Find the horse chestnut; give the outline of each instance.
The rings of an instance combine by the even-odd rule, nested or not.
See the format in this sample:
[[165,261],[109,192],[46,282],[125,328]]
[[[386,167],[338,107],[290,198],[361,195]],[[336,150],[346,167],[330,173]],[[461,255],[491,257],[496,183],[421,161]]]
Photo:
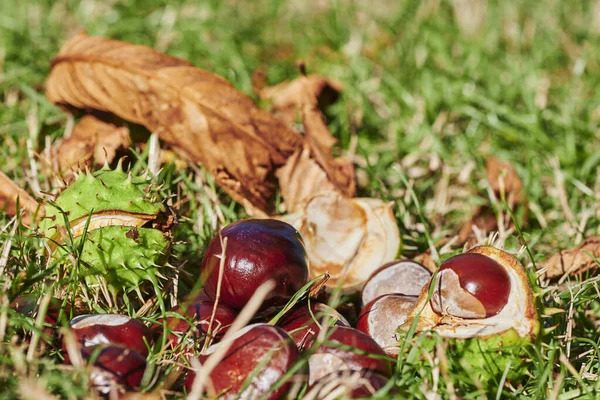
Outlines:
[[140,386],[143,378],[146,366],[146,362],[145,357],[133,350],[119,345],[100,345],[82,348],[81,352],[84,359],[92,362],[90,373],[90,382],[95,389],[102,394],[106,395],[110,393],[111,389],[119,385],[127,389],[135,389]]
[[[390,361],[383,349],[370,337],[362,332],[350,327],[340,326],[333,326],[327,333],[325,337],[325,342],[321,344],[309,358],[309,384],[311,384],[328,374],[342,370],[371,370],[389,378],[392,373]],[[316,338],[312,337],[306,347],[310,347]]]
[[[118,345],[126,347],[140,354],[145,357],[149,352],[149,347],[152,339],[150,330],[141,322],[126,315],[112,314],[103,314],[91,315],[87,314],[73,318],[70,322],[70,328],[76,340],[82,348],[93,347],[97,345]],[[66,344],[63,342],[63,353],[68,362],[68,355],[66,351]]]
[[270,219],[249,219],[233,223],[222,229],[219,235],[213,238],[209,244],[201,264],[201,272],[206,277],[205,290],[210,299],[216,299],[222,250],[222,240],[227,239],[223,274],[220,293],[220,301],[235,309],[239,310],[243,308],[260,285],[269,280],[274,280],[276,285],[263,304],[263,308],[285,304],[308,280],[307,254],[301,236],[295,228],[282,221]]
[[464,318],[489,318],[499,313],[507,305],[511,287],[511,281],[505,269],[491,258],[481,254],[473,253],[467,253],[458,255],[447,260],[440,266],[436,288],[431,300],[433,310],[439,314],[447,314]]
[[[255,324],[248,326],[236,333],[232,343],[222,360],[210,374],[212,386],[220,399],[257,398],[274,400],[280,398],[289,389],[289,382],[274,390],[270,388],[283,377],[295,362],[299,359],[300,355],[294,343],[286,332],[280,328],[264,324]],[[200,362],[203,364],[222,342],[209,347],[206,353],[200,355]],[[196,374],[190,370],[187,375],[185,383],[186,389],[190,393]],[[246,383],[250,384],[242,391]]]
[[366,398],[371,398],[379,390],[386,386],[388,379],[380,374],[368,370],[352,371],[346,370],[332,373],[327,375],[320,379],[308,388],[306,397],[318,400],[323,400],[335,398],[351,399]]
[[287,314],[278,322],[278,326],[284,329],[294,340],[298,348],[302,351],[308,339],[319,332],[321,328],[321,324],[327,320],[335,325],[344,326],[350,326],[347,320],[333,308],[321,303],[311,303],[310,310],[307,304],[298,305]]
[[[199,345],[203,343],[207,335],[215,303],[203,296],[197,296],[176,308],[173,312],[179,314],[179,317],[175,316],[167,316],[167,341],[172,347],[176,347],[186,335],[192,329],[189,339],[190,344]],[[211,329],[211,334],[213,339],[219,339],[224,335],[237,316],[237,312],[222,303],[218,303],[215,311],[215,315]],[[160,337],[163,333],[162,319],[158,319],[159,324],[155,324],[152,329],[156,337]]]

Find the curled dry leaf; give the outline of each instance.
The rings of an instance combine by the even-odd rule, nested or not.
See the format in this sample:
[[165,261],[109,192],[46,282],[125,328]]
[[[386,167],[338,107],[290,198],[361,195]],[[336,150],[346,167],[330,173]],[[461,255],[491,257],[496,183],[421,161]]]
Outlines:
[[336,190],[334,185],[329,181],[325,172],[310,155],[310,150],[305,147],[302,151],[294,153],[283,167],[278,170],[276,174],[279,179],[281,192],[285,202],[285,208],[289,211],[294,211],[298,210],[311,198],[316,195],[332,192]]
[[91,115],[85,115],[75,126],[71,136],[59,142],[56,148],[56,155],[59,171],[66,182],[73,181],[75,170],[85,167],[100,167],[106,162],[111,163],[118,155],[123,154],[131,145],[129,130],[126,126],[111,123]]
[[343,88],[343,84],[341,82],[318,75],[306,75],[290,81],[285,81],[274,86],[261,88],[259,95],[261,99],[271,101],[271,108],[276,115],[291,125],[298,121],[307,94],[316,100],[318,108],[322,111],[337,100],[339,93]]
[[498,225],[496,216],[492,207],[488,206],[479,206],[474,211],[470,219],[464,223],[460,230],[458,236],[459,236],[458,243],[464,243],[470,241],[470,239],[474,239],[474,226],[478,228],[481,231],[488,233],[497,229]]
[[400,244],[399,232],[390,204],[377,199],[349,198],[334,192],[313,197],[305,206],[295,213],[281,217],[287,222],[293,225],[301,234],[304,240],[309,258],[311,279],[327,271],[331,275],[325,286],[332,288],[338,285],[345,291],[360,290],[363,284],[379,266],[394,259],[398,252]]
[[65,44],[52,63],[52,69],[47,82],[47,97],[54,103],[83,109],[88,108],[110,112],[126,120],[143,125],[165,142],[189,162],[203,164],[225,191],[251,211],[268,210],[275,188],[274,171],[283,165],[289,156],[302,146],[302,137],[294,132],[281,121],[255,105],[252,100],[238,91],[224,78],[195,67],[185,60],[167,56],[148,47],[135,45],[102,37],[90,37],[85,34],[79,34]]
[[348,160],[332,157],[331,152],[336,140],[331,134],[324,120],[320,110],[335,100],[342,87],[340,83],[315,75],[302,76],[296,79],[261,91],[261,97],[270,99],[273,104],[273,110],[278,114],[290,125],[296,121],[297,117],[301,116],[304,129],[304,145],[302,149],[297,149],[295,153],[277,174],[281,189],[281,193],[288,211],[292,212],[314,196],[329,192],[333,189],[347,196],[354,196],[356,191],[354,169],[352,163]]
[[[489,183],[497,198],[501,198],[503,192],[508,204],[513,209],[519,205],[524,204],[523,186],[522,182],[513,166],[509,163],[492,156],[489,156],[486,162],[486,175]],[[464,223],[459,233],[459,243],[467,242],[473,235],[473,226],[484,232],[490,232],[498,229],[498,221],[492,207],[488,205],[476,207],[470,219]]]
[[22,212],[22,222],[29,225],[34,219],[39,220],[44,216],[44,210],[36,200],[28,193],[20,187],[4,173],[0,172],[0,209],[10,216],[15,216],[18,212]]
[[566,250],[562,251],[552,256],[546,261],[540,264],[539,268],[546,268],[544,276],[551,279],[565,276],[575,276],[589,271],[598,269],[598,265],[595,260],[600,259],[600,236],[587,237],[579,246]]
[[492,156],[489,156],[486,162],[486,172],[487,178],[493,191],[499,196],[504,191],[508,205],[512,208],[521,203],[523,194],[522,193],[523,184],[516,171],[513,166],[509,163]]

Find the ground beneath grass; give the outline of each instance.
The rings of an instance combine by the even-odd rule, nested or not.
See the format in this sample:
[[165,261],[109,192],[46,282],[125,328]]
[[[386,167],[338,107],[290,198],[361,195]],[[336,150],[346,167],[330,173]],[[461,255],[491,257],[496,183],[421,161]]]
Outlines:
[[[598,233],[600,184],[600,5],[600,1],[563,2],[558,0],[502,2],[480,0],[334,1],[145,1],[59,1],[2,0],[0,12],[0,169],[29,191],[52,191],[51,182],[43,177],[37,155],[64,134],[67,116],[44,98],[43,89],[51,61],[64,41],[79,30],[150,46],[227,78],[241,91],[256,98],[255,86],[274,84],[297,76],[296,62],[303,59],[309,71],[337,79],[345,85],[340,100],[326,111],[329,128],[339,140],[338,153],[352,159],[357,169],[359,195],[391,200],[403,238],[405,256],[415,256],[435,245],[442,258],[464,248],[456,237],[477,206],[490,205],[497,219],[508,222],[496,232],[477,232],[470,243],[493,243],[516,255],[533,272],[535,264]],[[544,328],[551,331],[540,345],[524,385],[499,387],[486,394],[491,398],[598,398],[599,291],[596,278],[586,276],[567,285],[541,280],[540,302],[553,309],[554,316],[544,318]],[[36,238],[24,229],[11,230],[10,217],[1,216],[0,245],[11,251],[0,258],[4,311],[0,318],[0,390],[4,398],[49,398],[50,393],[70,399],[86,396],[86,378],[57,364],[57,349],[51,348],[41,357],[23,347],[8,344],[20,329],[33,330],[34,320],[7,312],[7,303],[21,293],[57,293],[73,284],[73,276],[55,285]],[[202,171],[168,169],[163,192],[187,203],[176,236],[175,256],[184,280],[194,283],[185,266],[197,263],[206,244],[218,227],[245,216],[243,209],[230,201]],[[394,375],[402,394],[419,398],[480,398],[485,394],[467,377],[444,370],[443,356],[433,356],[404,364]],[[522,181],[524,201],[514,209],[518,227],[512,225],[506,202],[496,196],[486,177],[485,164],[491,155],[511,163]],[[134,168],[145,168],[145,154],[140,154]]]

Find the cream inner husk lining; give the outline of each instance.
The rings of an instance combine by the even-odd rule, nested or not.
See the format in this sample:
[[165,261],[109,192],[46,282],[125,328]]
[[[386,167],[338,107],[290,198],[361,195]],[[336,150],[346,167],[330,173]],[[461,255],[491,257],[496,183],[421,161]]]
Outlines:
[[449,317],[443,317],[439,324],[435,327],[435,331],[444,337],[460,338],[491,335],[514,329],[520,337],[528,336],[534,329],[535,321],[525,317],[528,304],[527,294],[528,294],[520,277],[512,268],[506,268],[511,284],[511,289],[507,305],[495,316],[483,319],[464,319]]

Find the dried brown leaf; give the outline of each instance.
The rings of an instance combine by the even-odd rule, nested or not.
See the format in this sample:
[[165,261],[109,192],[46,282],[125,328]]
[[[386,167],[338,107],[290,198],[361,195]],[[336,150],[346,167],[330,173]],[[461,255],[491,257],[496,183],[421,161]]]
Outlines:
[[354,168],[351,161],[341,158],[334,158],[331,154],[331,149],[335,141],[326,125],[322,115],[314,105],[305,104],[302,111],[306,142],[311,151],[312,156],[315,160],[324,170],[329,180],[336,188],[341,193],[350,197],[354,196],[356,192],[356,185]]
[[[300,112],[304,104],[306,95],[314,98],[314,102],[321,111],[336,101],[343,86],[341,82],[318,75],[306,75],[290,81],[285,81],[274,86],[266,87],[260,89],[259,95],[261,99],[271,101],[271,108],[274,113],[291,125],[298,121],[301,116]],[[257,78],[264,77],[264,73],[256,73]]]
[[[504,193],[508,205],[513,209],[521,204],[524,208],[523,223],[526,219],[527,213],[527,205],[524,199],[522,182],[513,166],[509,163],[492,156],[488,156],[486,163],[486,175],[489,183],[497,198],[501,198],[502,193]],[[476,207],[469,220],[464,223],[459,233],[459,243],[464,243],[470,241],[474,241],[473,226],[484,232],[491,232],[498,229],[498,221],[496,216],[492,207],[488,206]],[[509,224],[512,225],[512,219]]]
[[302,151],[298,151],[291,156],[283,167],[278,170],[276,174],[280,183],[280,190],[285,201],[285,207],[287,212],[292,212],[302,207],[313,197],[317,195],[335,191],[333,184],[327,179],[327,175],[319,165],[310,156],[310,151],[306,146]]
[[73,177],[73,172],[80,168],[96,166],[101,166],[106,162],[111,163],[119,154],[123,154],[131,145],[131,141],[129,135],[129,129],[123,125],[117,125],[103,120],[91,115],[86,115],[76,124],[71,135],[67,138],[59,142],[56,148],[56,157],[58,161],[59,171],[66,182],[70,181]]
[[509,163],[492,156],[489,156],[486,162],[486,172],[487,178],[493,191],[499,196],[504,191],[508,205],[512,208],[521,203],[522,201],[522,192],[523,186],[522,182],[513,166]]
[[585,239],[579,246],[570,249],[561,251],[539,265],[540,268],[545,268],[546,270],[544,275],[548,278],[557,278],[564,275],[573,276],[588,272],[596,271],[599,267],[594,259],[600,259],[600,236],[593,236]]
[[167,56],[150,48],[100,37],[90,37],[85,34],[79,34],[64,45],[52,64],[52,70],[47,82],[47,97],[54,103],[111,112],[123,119],[140,124],[155,133],[185,159],[194,164],[201,163],[215,176],[217,183],[236,200],[250,209],[268,210],[275,188],[274,173],[301,145],[303,139],[281,121],[255,105],[252,100],[238,91],[224,78],[195,67],[185,60]]
[[0,209],[4,211],[7,215],[13,216],[20,212],[22,213],[22,222],[29,225],[33,220],[34,216],[38,220],[42,218],[44,214],[44,210],[36,200],[28,193],[20,187],[4,173],[0,172]]
[[492,208],[488,206],[482,206],[476,208],[469,220],[464,223],[459,233],[458,243],[464,243],[473,238],[473,226],[476,226],[479,230],[490,233],[498,228],[497,219]]
[[334,101],[342,87],[340,83],[315,75],[306,76],[302,75],[295,80],[261,90],[261,97],[270,99],[273,103],[273,110],[289,124],[293,124],[300,115],[304,128],[304,150],[296,152],[295,157],[291,157],[278,175],[282,194],[288,211],[294,211],[312,197],[334,189],[346,196],[352,197],[356,193],[354,168],[351,162],[342,158],[336,158],[331,155],[333,147],[337,141],[331,134],[323,118],[321,110],[326,105]]

